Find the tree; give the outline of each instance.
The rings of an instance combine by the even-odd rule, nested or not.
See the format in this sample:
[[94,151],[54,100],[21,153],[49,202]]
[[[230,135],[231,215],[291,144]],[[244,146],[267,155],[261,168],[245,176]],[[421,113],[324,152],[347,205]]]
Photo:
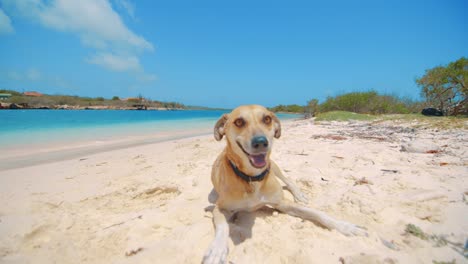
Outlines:
[[114,101],[118,101],[121,99],[117,96],[113,96],[112,99]]
[[458,60],[450,63],[446,66],[438,66],[426,71],[425,75],[415,81],[421,88],[421,92],[428,103],[438,108],[446,115],[456,115],[468,111],[468,58],[463,57]]
[[312,117],[316,116],[318,112],[318,106],[319,108],[318,100],[316,99],[311,99],[311,100],[307,102],[306,111],[309,116]]

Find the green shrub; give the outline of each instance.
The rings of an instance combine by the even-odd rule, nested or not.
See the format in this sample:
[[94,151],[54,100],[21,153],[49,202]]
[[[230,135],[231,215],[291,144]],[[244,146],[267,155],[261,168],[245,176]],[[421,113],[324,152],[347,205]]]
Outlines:
[[293,105],[279,105],[269,109],[272,111],[275,112],[280,112],[299,113],[303,113],[305,112],[305,108],[306,107],[295,104]]
[[15,96],[21,96],[23,95],[19,92],[12,90],[8,90],[0,89],[0,93],[12,94],[10,95]]
[[368,92],[354,92],[341,95],[334,97],[328,97],[319,107],[319,112],[340,111],[345,111],[357,113],[376,114],[388,114],[392,113],[397,114],[403,114],[411,112],[406,104],[410,104],[409,100],[405,103],[403,100],[395,96],[387,95],[380,95],[375,91],[370,91]]

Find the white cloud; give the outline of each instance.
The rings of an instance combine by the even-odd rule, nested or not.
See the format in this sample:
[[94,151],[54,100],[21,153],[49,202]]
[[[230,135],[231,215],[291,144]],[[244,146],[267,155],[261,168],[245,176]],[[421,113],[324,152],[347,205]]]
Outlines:
[[[153,45],[141,36],[131,31],[124,23],[119,15],[112,7],[108,0],[0,0],[3,4],[5,9],[9,8],[18,14],[38,22],[45,27],[64,32],[68,32],[77,35],[84,46],[89,47],[95,50],[95,55],[85,60],[89,63],[101,66],[112,71],[138,73],[144,72],[138,57],[142,52],[149,51],[154,51]],[[115,0],[132,16],[134,16],[134,6],[128,0]],[[135,77],[139,80],[139,75]]]
[[123,22],[118,13],[113,10],[111,4],[106,0],[54,0],[50,1],[34,0],[1,0],[5,5],[13,8],[23,15],[37,20],[43,25],[50,28],[61,31],[74,33],[78,35],[84,44],[100,49],[104,47],[109,48],[130,49],[145,50],[154,51],[153,45],[142,37],[132,32]]
[[135,8],[134,4],[127,0],[114,0],[114,1],[118,7],[124,9],[132,19],[135,19]]
[[147,83],[157,80],[157,76],[154,74],[146,73],[141,65],[138,57],[131,55],[122,55],[110,53],[101,52],[96,54],[93,56],[86,59],[87,63],[98,65],[113,71],[122,72],[132,72],[135,76],[138,81]]
[[0,9],[0,34],[3,34],[10,33],[14,32],[13,26],[12,26],[10,18],[6,15],[2,9]]
[[141,66],[139,60],[136,56],[125,56],[108,53],[98,53],[92,57],[85,60],[89,63],[99,65],[112,70],[120,72],[127,71],[141,71]]
[[[107,46],[116,46],[119,48],[135,48],[141,50],[154,50],[152,44],[147,41],[142,37],[137,35],[131,31],[125,26],[120,17],[112,8],[109,2],[105,0],[56,0],[51,5],[46,7],[39,13],[39,17],[42,23],[46,26],[60,30],[73,32],[79,34],[83,42],[87,44],[95,42],[103,43]],[[104,45],[93,46],[99,48]]]

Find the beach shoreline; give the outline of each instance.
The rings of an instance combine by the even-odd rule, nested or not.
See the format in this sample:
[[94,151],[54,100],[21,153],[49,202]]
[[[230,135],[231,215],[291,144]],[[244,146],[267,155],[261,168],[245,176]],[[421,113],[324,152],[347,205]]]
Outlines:
[[162,142],[209,135],[209,131],[205,129],[200,129],[187,132],[176,132],[172,134],[162,133],[152,136],[136,136],[103,141],[82,141],[65,143],[61,142],[60,143],[37,145],[31,148],[24,146],[19,148],[15,147],[9,149],[5,149],[0,156],[0,172],[6,170],[15,169],[44,164],[51,163],[73,159],[104,152],[114,151],[146,145],[154,144]]
[[[72,129],[53,131],[46,130],[40,138],[46,135],[50,138],[43,140],[35,140],[32,142],[16,142],[4,145],[0,154],[0,171],[60,161],[98,153],[122,149],[168,141],[201,136],[212,134],[212,125],[215,121],[210,119],[202,120],[170,120],[159,123],[150,123],[128,124],[123,127],[105,126],[76,129]],[[291,119],[286,119],[281,121],[285,124],[294,121]],[[90,134],[86,138],[81,134]],[[25,135],[32,132],[24,131]],[[65,135],[65,138],[60,138],[61,135]],[[49,136],[56,133],[55,137]]]
[[[311,207],[324,211],[333,216],[366,227],[370,237],[346,237],[335,231],[327,230],[309,222],[265,208],[255,213],[240,213],[235,221],[230,224],[230,250],[229,261],[236,263],[336,263],[342,260],[346,263],[430,263],[434,261],[466,261],[459,251],[468,236],[467,211],[468,184],[465,179],[468,165],[467,149],[468,135],[466,129],[441,130],[422,127],[415,123],[390,121],[372,122],[315,122],[311,119],[283,122],[283,136],[274,142],[272,157],[290,179],[296,183],[309,198]],[[148,263],[156,261],[166,263],[199,263],[214,234],[207,196],[211,190],[210,173],[212,164],[225,145],[224,141],[218,142],[210,135],[203,134],[195,137],[176,138],[96,152],[83,153],[68,159],[5,170],[0,173],[0,262],[5,263],[103,263]],[[410,223],[429,236],[440,239],[422,239],[405,231]],[[285,191],[286,198],[292,199],[291,195]]]

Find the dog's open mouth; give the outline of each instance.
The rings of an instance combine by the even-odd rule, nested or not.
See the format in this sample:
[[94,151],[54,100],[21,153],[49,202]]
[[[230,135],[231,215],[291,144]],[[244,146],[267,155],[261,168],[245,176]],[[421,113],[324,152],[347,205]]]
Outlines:
[[257,154],[255,155],[249,155],[249,159],[252,165],[257,168],[261,168],[265,167],[266,163],[266,154]]
[[248,157],[251,164],[256,168],[262,168],[266,166],[266,153],[251,154],[246,151],[238,141],[237,143],[238,145],[241,149],[247,156]]

